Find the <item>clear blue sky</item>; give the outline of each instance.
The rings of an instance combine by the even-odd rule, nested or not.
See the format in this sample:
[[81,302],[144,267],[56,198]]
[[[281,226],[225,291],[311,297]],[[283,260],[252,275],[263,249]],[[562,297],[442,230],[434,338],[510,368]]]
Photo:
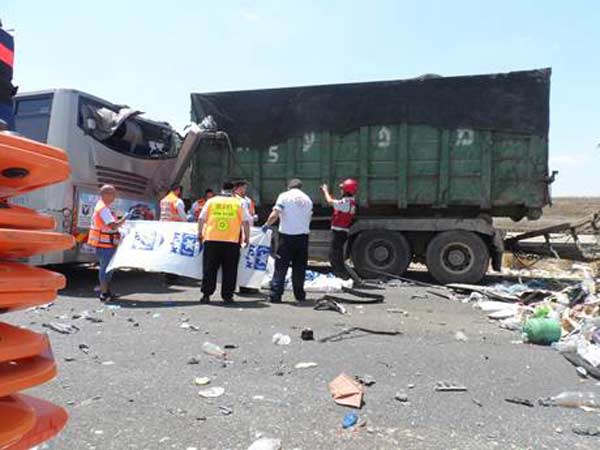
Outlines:
[[16,28],[16,58],[15,83],[24,91],[60,87],[78,88],[118,103],[125,103],[142,110],[151,118],[168,121],[180,128],[189,120],[189,93],[269,87],[406,78],[429,72],[442,75],[479,74],[552,66],[550,154],[551,168],[561,171],[553,189],[554,195],[600,195],[600,78],[600,1],[549,1],[376,1],[252,1],[56,0],[1,0],[0,15],[6,28]]

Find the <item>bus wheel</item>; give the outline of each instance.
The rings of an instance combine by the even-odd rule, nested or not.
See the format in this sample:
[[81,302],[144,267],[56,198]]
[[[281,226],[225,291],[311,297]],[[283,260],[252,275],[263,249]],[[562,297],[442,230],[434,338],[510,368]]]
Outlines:
[[448,231],[437,234],[428,245],[426,253],[426,263],[430,273],[437,281],[443,284],[454,283],[477,283],[485,276],[489,263],[489,250],[481,237],[474,233],[465,231]]
[[380,230],[371,230],[360,233],[353,242],[351,252],[353,262],[357,271],[361,277],[367,278],[381,276],[383,272],[388,274],[399,275],[403,274],[406,270],[411,261],[412,253],[410,245],[406,238],[399,232]]

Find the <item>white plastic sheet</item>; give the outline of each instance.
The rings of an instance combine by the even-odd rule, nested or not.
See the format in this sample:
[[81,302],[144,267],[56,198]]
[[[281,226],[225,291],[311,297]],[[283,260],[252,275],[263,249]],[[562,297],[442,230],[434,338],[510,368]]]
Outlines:
[[[197,237],[197,223],[177,222],[137,221],[128,221],[122,230],[123,238],[108,268],[109,271],[125,268],[133,268],[151,272],[165,272],[197,279],[202,279],[202,246]],[[263,233],[260,228],[251,228],[250,244],[241,250],[238,272],[238,286],[253,288],[259,288],[265,275],[270,252],[271,232]]]

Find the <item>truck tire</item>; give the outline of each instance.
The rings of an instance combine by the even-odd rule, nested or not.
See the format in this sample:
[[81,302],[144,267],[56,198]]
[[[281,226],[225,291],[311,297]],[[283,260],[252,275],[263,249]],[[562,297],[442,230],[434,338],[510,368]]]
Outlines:
[[382,272],[398,275],[403,274],[406,270],[410,263],[412,258],[412,253],[410,245],[406,238],[399,232],[380,230],[369,230],[359,234],[352,244],[351,255],[355,268],[361,277],[367,278],[382,275]]
[[441,284],[456,283],[477,283],[482,279],[487,271],[489,263],[489,250],[481,237],[474,233],[465,231],[446,231],[436,235],[427,246],[426,257],[426,263],[431,275]]

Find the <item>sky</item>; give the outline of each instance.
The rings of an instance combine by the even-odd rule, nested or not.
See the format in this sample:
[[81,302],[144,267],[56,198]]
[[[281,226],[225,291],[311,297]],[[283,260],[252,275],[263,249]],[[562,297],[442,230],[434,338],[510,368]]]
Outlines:
[[194,1],[116,0],[88,1],[73,0],[0,0],[0,16],[5,28],[16,30],[15,81],[21,92],[62,87],[79,89],[114,102],[144,110],[149,118],[167,121],[181,129],[190,119],[190,93],[407,78],[429,73],[446,76],[503,72],[548,67],[553,69],[551,86],[550,169],[559,171],[552,195],[600,196],[600,3],[594,0],[527,0],[494,2],[470,1],[332,0]]

